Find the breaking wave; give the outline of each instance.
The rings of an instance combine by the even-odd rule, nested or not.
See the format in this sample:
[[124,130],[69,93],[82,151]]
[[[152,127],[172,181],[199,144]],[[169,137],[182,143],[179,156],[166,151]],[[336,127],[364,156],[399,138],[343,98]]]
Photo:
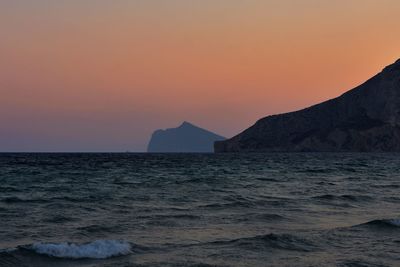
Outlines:
[[58,258],[63,258],[80,259],[84,258],[99,259],[104,259],[112,257],[130,254],[132,252],[130,243],[124,241],[110,240],[97,240],[92,242],[83,244],[67,243],[36,243],[31,245],[26,248],[40,254]]

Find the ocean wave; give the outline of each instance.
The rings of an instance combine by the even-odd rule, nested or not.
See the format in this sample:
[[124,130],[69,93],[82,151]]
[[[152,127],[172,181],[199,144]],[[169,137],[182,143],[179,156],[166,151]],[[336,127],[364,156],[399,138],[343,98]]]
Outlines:
[[104,259],[112,257],[126,255],[132,252],[131,244],[127,242],[123,241],[113,240],[97,240],[92,242],[83,244],[67,243],[36,243],[28,246],[25,248],[40,254],[58,258],[82,259],[83,258],[100,259]]
[[234,202],[217,203],[213,203],[201,205],[197,206],[200,208],[211,209],[218,209],[237,208],[249,208],[253,206],[250,202],[242,201],[232,201]]
[[294,200],[290,198],[280,197],[273,197],[273,196],[258,198],[248,197],[248,198],[233,196],[227,196],[229,197],[224,197],[223,201],[204,204],[199,205],[196,207],[203,209],[216,209],[239,208],[253,208],[257,206],[261,206],[263,207],[267,205],[274,206],[283,206],[293,201]]
[[272,222],[287,220],[289,219],[279,214],[267,213],[249,213],[247,214],[242,215],[244,216],[239,216],[234,219],[237,221],[242,222],[246,222],[250,221],[251,222],[255,221]]
[[385,228],[395,228],[400,227],[400,219],[384,219],[380,220],[373,220],[363,224],[357,225],[360,226],[373,226]]
[[0,199],[0,203],[1,202],[8,204],[28,203],[43,203],[46,201],[42,199],[33,198],[35,199],[22,198],[18,197],[14,196],[16,197],[5,197]]
[[0,192],[3,193],[12,193],[21,192],[21,190],[17,188],[16,188],[13,186],[0,186]]
[[200,220],[201,218],[200,216],[189,214],[151,214],[149,215],[144,215],[138,216],[135,218],[140,219],[150,219],[157,220],[170,219],[189,220]]
[[111,233],[116,232],[118,231],[117,227],[113,227],[112,225],[105,226],[97,225],[99,224],[95,224],[91,225],[83,226],[77,228],[78,231],[81,232],[89,234],[94,233]]
[[78,219],[66,216],[60,214],[56,214],[52,216],[50,216],[48,217],[43,219],[42,221],[46,223],[55,223],[55,224],[67,222],[72,221],[74,221]]
[[246,237],[232,240],[222,241],[214,241],[207,244],[223,246],[227,245],[231,245],[245,249],[252,250],[256,249],[260,249],[264,250],[266,246],[267,247],[273,249],[296,251],[309,252],[315,250],[316,246],[309,240],[292,235],[288,234],[272,234],[261,235],[252,237]]
[[322,194],[324,195],[320,195],[312,197],[314,199],[320,200],[335,201],[353,201],[351,202],[371,201],[373,198],[369,196],[365,195],[351,195],[347,194],[341,195],[324,194]]
[[301,170],[298,172],[305,173],[314,173],[318,174],[319,173],[331,173],[337,171],[336,169],[330,168],[307,168],[302,170]]

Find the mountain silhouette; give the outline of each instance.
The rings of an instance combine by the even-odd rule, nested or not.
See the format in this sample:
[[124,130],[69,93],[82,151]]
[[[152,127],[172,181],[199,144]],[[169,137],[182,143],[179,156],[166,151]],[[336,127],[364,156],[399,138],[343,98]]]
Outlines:
[[228,140],[215,143],[215,152],[261,152],[332,151],[367,152],[400,151],[400,59],[393,64],[387,67],[381,72],[361,85],[336,98],[299,111],[284,114],[269,116],[261,119],[248,129]]
[[150,142],[149,142],[147,151],[153,153],[174,152],[172,153],[180,152],[184,152],[188,153],[195,152],[213,152],[213,145],[215,141],[225,140],[226,138],[201,128],[194,125],[188,122],[183,122],[180,126],[176,128],[172,128],[164,130],[156,130],[152,135]]

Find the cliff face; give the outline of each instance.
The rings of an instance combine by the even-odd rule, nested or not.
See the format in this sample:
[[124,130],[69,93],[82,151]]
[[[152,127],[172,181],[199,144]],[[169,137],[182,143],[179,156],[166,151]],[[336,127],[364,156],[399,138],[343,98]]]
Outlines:
[[171,152],[213,152],[213,145],[215,141],[221,140],[225,140],[225,138],[187,122],[184,122],[180,127],[163,130],[158,130],[154,132],[149,143],[148,148],[148,152],[158,153]]
[[238,135],[228,140],[214,143],[215,152],[262,152],[317,151],[369,151],[373,152],[384,151],[400,151],[400,59],[397,62],[387,67],[380,73],[361,85],[336,98],[299,111],[279,115],[269,116],[259,120],[254,125]]

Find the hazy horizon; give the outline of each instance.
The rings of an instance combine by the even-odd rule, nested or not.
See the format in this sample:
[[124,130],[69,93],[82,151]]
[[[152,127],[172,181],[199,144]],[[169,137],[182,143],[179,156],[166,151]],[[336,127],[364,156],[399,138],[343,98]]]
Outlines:
[[234,136],[264,116],[297,110],[337,96],[364,82],[400,57],[400,35],[397,25],[400,2],[392,0],[338,1],[305,0],[301,1],[248,1],[230,0],[189,2],[182,0],[161,1],[91,0],[86,1],[68,0],[53,1],[45,0],[32,1],[14,0],[0,2],[0,58],[0,152],[144,152],[153,130],[176,127],[184,120],[226,137]]

